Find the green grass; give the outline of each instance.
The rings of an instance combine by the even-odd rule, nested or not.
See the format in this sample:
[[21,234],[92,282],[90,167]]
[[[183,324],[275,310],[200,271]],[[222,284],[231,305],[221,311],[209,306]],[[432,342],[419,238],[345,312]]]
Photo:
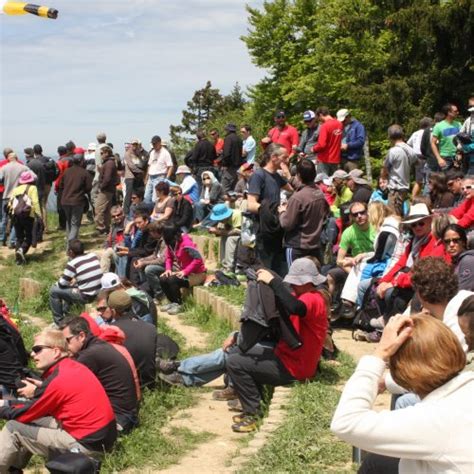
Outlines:
[[245,298],[245,293],[246,287],[242,286],[237,287],[231,286],[207,287],[207,290],[218,296],[225,297],[226,301],[232,304],[240,306],[244,304]]
[[354,367],[354,361],[346,354],[342,353],[337,360],[342,364],[338,367],[334,367],[323,361],[321,365],[321,370],[314,381],[295,385],[292,390],[287,416],[283,424],[270,439],[268,443],[248,462],[240,472],[245,473],[269,472],[284,473],[297,473],[356,472],[350,461],[351,457],[351,446],[339,441],[330,433],[329,426],[341,393],[334,387],[349,377]]

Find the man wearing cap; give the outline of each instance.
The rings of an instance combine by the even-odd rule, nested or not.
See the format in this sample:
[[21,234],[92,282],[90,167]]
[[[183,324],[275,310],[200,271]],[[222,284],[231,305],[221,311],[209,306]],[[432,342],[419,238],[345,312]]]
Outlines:
[[467,175],[474,175],[474,96],[470,96],[468,103],[468,111],[470,115],[465,121],[460,131],[462,133],[466,134],[470,138],[471,142],[467,143],[462,146],[464,157],[464,164],[465,170]]
[[145,202],[151,203],[156,201],[156,196],[155,187],[158,182],[165,179],[169,179],[173,173],[173,164],[171,156],[167,149],[162,146],[162,139],[156,135],[151,138],[152,149],[149,154],[147,178],[144,198]]
[[226,194],[230,191],[233,191],[238,178],[237,171],[242,163],[242,140],[236,133],[237,129],[236,125],[232,123],[228,123],[225,127],[226,133],[227,131],[224,141],[224,146],[221,163],[222,167],[222,171],[221,182],[224,194]]
[[202,188],[202,173],[207,171],[214,172],[213,164],[217,157],[214,146],[207,140],[205,132],[200,128],[196,133],[197,142],[193,148],[190,158],[187,163],[192,170],[196,180],[200,189]]
[[349,175],[343,170],[336,170],[331,177],[333,186],[336,192],[336,197],[333,204],[331,206],[331,210],[335,218],[339,218],[341,214],[340,207],[344,204],[349,203],[352,199],[352,192],[347,185],[347,180]]
[[[258,280],[270,286],[281,303],[281,309],[288,317],[301,342],[299,348],[292,348],[281,338],[274,349],[257,344],[245,353],[239,348],[228,355],[226,363],[227,371],[233,383],[242,406],[243,412],[233,418],[232,429],[237,432],[248,432],[256,430],[256,418],[261,415],[261,389],[263,385],[287,385],[297,380],[302,381],[315,377],[327,330],[327,301],[316,288],[326,282],[326,278],[319,273],[314,262],[308,258],[299,258],[292,264],[284,280],[265,269],[257,270]],[[284,283],[291,285],[290,291]]]
[[450,169],[446,174],[447,186],[449,191],[453,194],[454,198],[453,209],[459,206],[465,198],[462,188],[463,186],[464,173],[460,170]]
[[341,145],[342,164],[345,170],[349,172],[353,169],[357,168],[363,155],[363,151],[366,138],[366,134],[364,126],[359,121],[352,117],[351,112],[347,109],[341,109],[336,113],[337,120],[341,122],[343,126],[343,135]]
[[318,140],[319,132],[319,125],[316,116],[315,112],[311,110],[306,110],[303,115],[303,120],[306,127],[304,131],[302,132],[299,144],[297,150],[301,158],[306,158],[311,160],[315,160],[315,155],[313,149]]
[[244,163],[238,170],[239,179],[236,185],[234,190],[237,195],[237,199],[241,200],[247,195],[248,191],[248,183],[254,169],[254,165],[250,163]]
[[132,139],[130,146],[125,153],[124,157],[125,167],[124,179],[125,181],[125,192],[123,204],[125,214],[128,215],[130,204],[132,191],[136,190],[140,188],[144,188],[144,180],[147,170],[148,156],[147,152],[143,149],[141,142],[137,139]]
[[243,125],[240,130],[243,140],[242,156],[245,160],[247,164],[254,164],[256,156],[256,142],[253,136],[251,135],[252,129],[250,125]]
[[[7,157],[8,163],[4,166],[0,168],[0,182],[3,182],[4,190],[2,200],[2,210],[8,204],[12,191],[18,184],[20,176],[23,172],[31,171],[36,180],[36,174],[26,166],[18,162],[18,158],[15,152],[10,152]],[[8,212],[3,212],[0,224],[0,241],[3,241],[3,245],[6,245],[7,236]],[[10,244],[14,245],[14,231],[10,235]]]
[[38,193],[38,197],[40,201],[40,207],[42,204],[45,191],[45,187],[46,183],[45,178],[45,171],[44,166],[37,156],[35,156],[32,148],[25,148],[24,153],[25,153],[26,165],[33,171],[36,176],[36,186]]
[[84,156],[86,171],[88,171],[94,180],[96,168],[96,160],[95,162],[96,154],[97,144],[93,142],[88,144],[87,150]]
[[353,168],[348,174],[346,185],[352,191],[352,195],[351,202],[362,202],[368,204],[372,195],[373,191],[368,181],[362,177],[363,175],[363,171],[356,168]]
[[316,116],[321,124],[317,143],[313,148],[313,152],[317,154],[317,171],[325,173],[329,175],[336,171],[341,161],[341,148],[343,129],[342,123],[331,116],[328,107],[318,107],[316,111]]
[[296,152],[299,141],[299,135],[297,129],[291,125],[286,124],[286,115],[284,111],[280,110],[275,113],[274,117],[275,127],[271,128],[266,136],[272,141],[269,143],[275,143],[283,145],[287,151],[290,157]]
[[225,203],[213,205],[212,211],[209,217],[213,225],[209,229],[209,233],[216,235],[221,237],[220,253],[221,251],[220,260],[225,271],[234,272],[235,268],[235,260],[238,243],[240,239],[242,220],[242,215],[240,211],[229,208]]
[[185,165],[180,165],[176,171],[176,175],[179,181],[181,181],[180,187],[183,195],[187,197],[192,204],[199,200],[199,187],[196,180],[192,175],[191,169]]
[[140,386],[152,388],[155,384],[156,371],[157,335],[156,328],[151,324],[143,321],[133,315],[132,308],[132,299],[125,290],[120,289],[110,293],[107,299],[107,304],[110,309],[110,321],[124,332],[126,337],[124,345],[131,355],[136,365],[140,380]]

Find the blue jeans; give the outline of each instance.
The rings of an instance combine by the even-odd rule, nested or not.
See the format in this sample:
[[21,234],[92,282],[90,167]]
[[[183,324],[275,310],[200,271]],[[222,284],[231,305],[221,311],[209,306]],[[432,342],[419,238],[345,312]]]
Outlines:
[[[7,240],[7,228],[9,217],[8,212],[6,212],[4,208],[8,205],[9,199],[2,199],[0,202],[1,209],[0,210],[0,243]],[[14,246],[16,239],[16,234],[13,224],[10,230],[10,236],[9,243]]]
[[356,302],[356,307],[359,308],[362,306],[363,299],[366,292],[369,288],[372,281],[372,280],[373,279],[369,278],[368,279],[362,280],[359,282],[358,289],[358,294]]
[[225,373],[225,362],[228,354],[221,349],[214,350],[214,352],[185,359],[181,362],[178,371],[181,375],[186,386],[200,386],[212,381]]
[[419,396],[413,393],[408,393],[401,395],[397,400],[395,404],[395,410],[406,408],[415,405],[421,401]]
[[49,302],[53,317],[54,322],[58,325],[69,313],[70,306],[75,305],[83,305],[91,301],[93,298],[81,294],[78,288],[60,288],[58,284],[54,284],[51,288]]
[[116,274],[121,278],[126,277],[126,273],[128,258],[127,256],[121,256],[114,254],[114,258],[115,270]]
[[165,180],[166,176],[162,174],[160,175],[149,175],[148,178],[146,185],[144,197],[144,201],[148,203],[151,203],[156,201],[156,195],[155,186],[161,181]]

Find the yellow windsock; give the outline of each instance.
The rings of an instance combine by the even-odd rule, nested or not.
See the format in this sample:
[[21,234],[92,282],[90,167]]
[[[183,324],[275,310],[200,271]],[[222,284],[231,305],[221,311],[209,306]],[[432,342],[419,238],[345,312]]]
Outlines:
[[56,9],[27,3],[14,2],[10,2],[2,2],[2,12],[8,15],[16,15],[31,14],[46,18],[56,19],[58,15],[58,11]]

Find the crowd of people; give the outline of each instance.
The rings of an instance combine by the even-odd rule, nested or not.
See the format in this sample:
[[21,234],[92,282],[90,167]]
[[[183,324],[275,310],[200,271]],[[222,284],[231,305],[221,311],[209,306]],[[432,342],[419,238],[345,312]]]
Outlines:
[[[468,102],[469,117],[461,125],[455,104],[448,104],[432,119],[425,116],[407,141],[402,127],[396,123],[387,128],[390,143],[376,187],[365,173],[368,138],[364,126],[345,108],[333,116],[325,106],[303,112],[304,132],[287,123],[285,111],[276,111],[273,126],[259,142],[252,135],[252,126],[227,123],[223,139],[217,129],[196,131],[196,140],[181,165],[161,137],[152,136],[148,151],[137,138],[128,142],[122,158],[102,132],[84,150],[71,141],[58,148],[58,160],[43,156],[40,144],[24,150],[24,163],[12,149],[6,147],[0,169],[2,196],[0,238],[14,249],[17,265],[28,264],[27,252],[49,231],[46,205],[51,188],[56,194],[60,230],[64,230],[68,263],[48,294],[53,325],[37,335],[30,354],[37,371],[27,368],[28,356],[18,329],[5,308],[0,319],[0,382],[3,392],[0,417],[10,420],[0,433],[0,472],[20,472],[34,453],[50,458],[67,451],[94,457],[112,449],[117,436],[126,434],[138,426],[142,391],[160,389],[157,380],[170,385],[197,386],[225,374],[226,387],[214,393],[215,399],[227,401],[234,414],[232,430],[242,433],[254,431],[262,414],[262,387],[315,379],[321,357],[334,358],[337,352],[330,335],[334,328],[351,328],[354,339],[379,343],[374,355],[363,359],[345,389],[331,427],[338,436],[374,454],[365,459],[360,472],[467,472],[473,458],[468,445],[474,419],[470,408],[474,379],[468,362],[473,340],[474,262],[474,96]],[[247,281],[240,330],[233,333],[214,352],[180,360],[178,344],[156,330],[158,309],[173,316],[183,313],[185,289],[204,284],[236,284]],[[220,271],[212,275],[193,240],[193,232],[220,238]],[[375,414],[371,408],[378,389],[392,392],[396,409],[387,414]],[[103,241],[103,247],[87,253],[80,227],[88,219],[95,227],[93,236]],[[443,432],[457,432],[444,444]]]

